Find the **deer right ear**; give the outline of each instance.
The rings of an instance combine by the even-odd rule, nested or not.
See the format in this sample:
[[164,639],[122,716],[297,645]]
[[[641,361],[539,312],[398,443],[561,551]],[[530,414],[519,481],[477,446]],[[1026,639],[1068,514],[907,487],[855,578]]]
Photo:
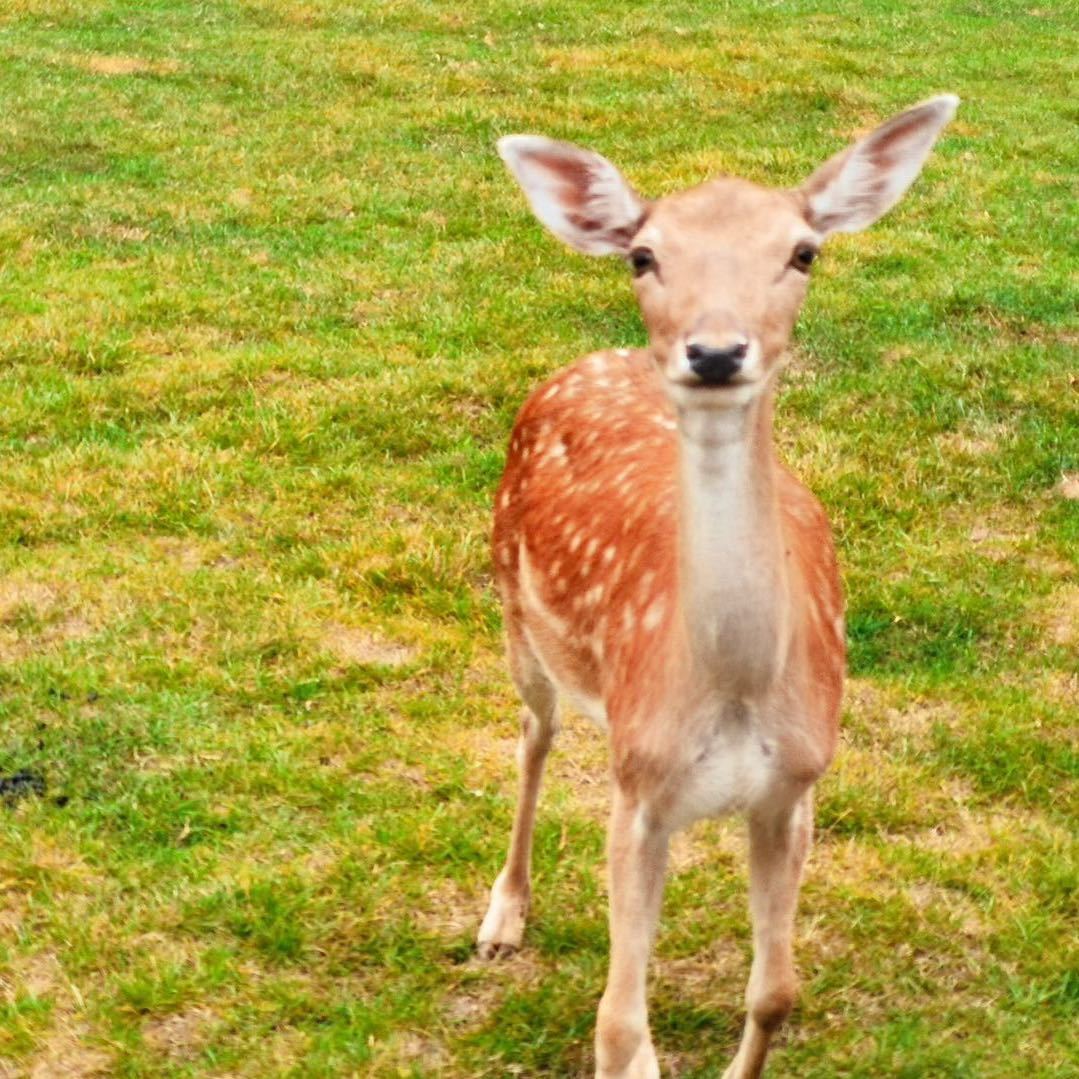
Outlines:
[[537,218],[559,238],[578,251],[588,254],[626,254],[648,205],[632,188],[613,165],[599,154],[571,144],[531,135],[511,135],[498,140],[499,153],[522,187]]

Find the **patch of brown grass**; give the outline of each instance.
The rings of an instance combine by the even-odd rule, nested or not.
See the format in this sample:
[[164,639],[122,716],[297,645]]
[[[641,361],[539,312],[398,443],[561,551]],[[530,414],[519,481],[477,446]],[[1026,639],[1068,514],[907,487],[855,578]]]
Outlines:
[[87,1079],[111,1074],[112,1057],[102,1049],[88,1044],[89,1027],[84,1023],[65,1021],[59,1021],[53,1030],[45,1039],[40,1049],[32,1059],[27,1073],[28,1079]]
[[[39,652],[54,648],[67,642],[87,638],[94,630],[81,612],[66,606],[64,598],[56,588],[34,580],[10,577],[0,582],[0,663],[13,663]],[[43,625],[32,629],[20,624],[24,615],[28,615]]]
[[133,56],[102,54],[87,54],[69,57],[69,62],[94,74],[110,77],[138,74],[169,75],[180,71],[180,64],[173,60],[150,60]]
[[81,1016],[84,1006],[81,993],[68,979],[57,956],[52,951],[41,951],[19,959],[12,965],[10,975],[0,980],[0,998],[10,1004],[20,997],[27,996],[49,1000],[52,1004],[50,1028],[41,1038],[24,1071],[10,1073],[23,1075],[30,1079],[79,1079],[110,1074],[111,1057],[104,1049],[90,1043],[91,1029]]
[[456,938],[464,933],[477,931],[488,899],[486,885],[467,889],[448,878],[433,876],[430,880],[428,890],[422,902],[415,907],[414,914],[417,924],[425,930],[439,937],[449,939]]
[[1079,644],[1079,585],[1069,584],[1055,590],[1049,595],[1044,616],[1049,636],[1054,643],[1067,646]]
[[1044,672],[1042,692],[1052,701],[1079,709],[1079,674],[1056,671]]
[[1008,425],[1001,423],[996,425],[967,428],[940,435],[937,441],[942,448],[963,456],[973,458],[982,457],[997,451],[1010,436],[1011,430]]
[[142,1032],[144,1040],[151,1050],[173,1061],[181,1061],[192,1058],[208,1040],[210,1028],[215,1018],[214,1013],[206,1007],[192,1007],[178,1013],[164,1017],[150,1019],[143,1025]]
[[399,1031],[394,1033],[384,1042],[376,1044],[371,1067],[376,1072],[403,1075],[412,1074],[417,1067],[424,1074],[436,1074],[449,1064],[450,1057],[446,1047],[439,1041],[429,1035],[413,1031]]
[[331,623],[324,627],[321,642],[322,648],[344,663],[355,664],[374,664],[394,667],[401,666],[414,660],[417,655],[416,650],[406,645],[379,637],[365,630],[336,623]]

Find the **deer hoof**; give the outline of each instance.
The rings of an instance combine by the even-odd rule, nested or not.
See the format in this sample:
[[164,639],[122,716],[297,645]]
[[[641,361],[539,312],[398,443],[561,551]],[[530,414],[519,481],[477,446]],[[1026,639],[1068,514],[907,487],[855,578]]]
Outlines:
[[479,959],[486,962],[511,958],[519,949],[519,945],[513,943],[488,940],[482,940],[477,943],[477,954]]

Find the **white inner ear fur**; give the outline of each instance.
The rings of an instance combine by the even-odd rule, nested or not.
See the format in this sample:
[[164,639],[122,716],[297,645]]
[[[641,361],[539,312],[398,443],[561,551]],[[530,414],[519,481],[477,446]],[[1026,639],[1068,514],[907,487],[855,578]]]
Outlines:
[[597,255],[626,253],[633,231],[646,206],[613,165],[602,156],[586,149],[539,136],[513,135],[498,140],[499,153],[521,186],[536,217],[559,238],[580,252]]
[[891,119],[818,170],[806,183],[810,223],[821,233],[858,231],[873,223],[896,203],[920,172],[929,153],[940,132],[954,114],[959,101],[955,95],[942,95],[917,105]]

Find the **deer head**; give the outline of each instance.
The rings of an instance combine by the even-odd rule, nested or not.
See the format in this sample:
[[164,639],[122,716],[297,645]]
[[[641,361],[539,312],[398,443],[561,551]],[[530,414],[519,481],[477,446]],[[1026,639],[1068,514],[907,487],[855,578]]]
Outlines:
[[500,154],[521,185],[537,217],[559,238],[583,254],[618,254],[628,261],[653,353],[677,408],[738,406],[751,402],[772,379],[806,294],[810,268],[828,234],[862,230],[892,207],[915,179],[940,131],[953,115],[959,98],[942,94],[897,115],[825,163],[795,190],[770,189],[726,176],[654,201],[642,199],[609,161],[592,151],[535,135],[511,135],[498,141]]

